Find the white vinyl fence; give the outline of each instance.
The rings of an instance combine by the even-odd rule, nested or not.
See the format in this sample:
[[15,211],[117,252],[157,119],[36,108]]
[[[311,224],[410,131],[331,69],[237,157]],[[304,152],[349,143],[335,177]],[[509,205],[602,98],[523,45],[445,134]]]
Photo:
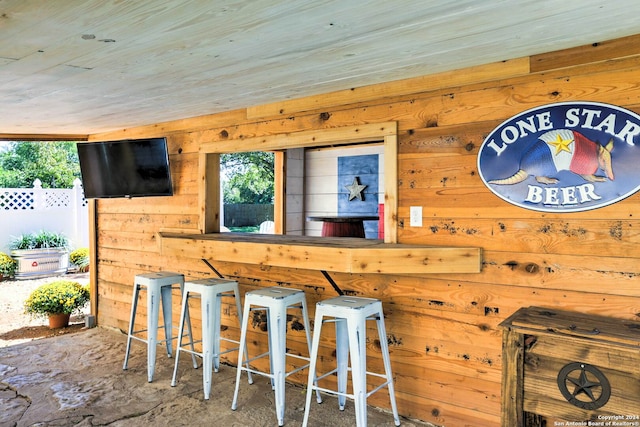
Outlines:
[[83,193],[81,181],[76,178],[73,189],[43,189],[40,180],[35,180],[33,188],[20,188],[16,189],[0,188],[0,252],[10,253],[9,245],[12,240],[22,234],[37,232],[42,230],[64,234],[69,240],[71,250],[82,247],[88,247],[89,241],[88,212],[88,205]]

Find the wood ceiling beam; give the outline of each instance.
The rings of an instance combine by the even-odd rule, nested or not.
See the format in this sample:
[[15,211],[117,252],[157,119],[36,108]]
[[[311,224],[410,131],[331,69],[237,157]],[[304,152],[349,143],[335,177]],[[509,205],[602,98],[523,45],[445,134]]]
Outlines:
[[0,133],[0,140],[11,141],[84,141],[88,140],[88,135],[72,134],[26,134],[4,133]]

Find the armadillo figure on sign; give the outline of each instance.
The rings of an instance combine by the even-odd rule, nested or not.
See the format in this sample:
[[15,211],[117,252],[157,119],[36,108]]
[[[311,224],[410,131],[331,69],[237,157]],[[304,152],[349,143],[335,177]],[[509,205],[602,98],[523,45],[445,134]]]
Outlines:
[[[611,139],[606,146],[590,140],[578,132],[567,129],[560,129],[544,133],[521,158],[519,170],[513,175],[507,178],[489,181],[490,184],[503,185],[517,184],[525,180],[529,175],[533,175],[538,182],[544,184],[556,184],[559,179],[552,177],[560,171],[570,171],[580,176],[588,182],[603,182],[607,179],[614,181],[611,157],[611,152],[613,148],[613,140]],[[606,178],[594,174],[601,168],[606,174]]]

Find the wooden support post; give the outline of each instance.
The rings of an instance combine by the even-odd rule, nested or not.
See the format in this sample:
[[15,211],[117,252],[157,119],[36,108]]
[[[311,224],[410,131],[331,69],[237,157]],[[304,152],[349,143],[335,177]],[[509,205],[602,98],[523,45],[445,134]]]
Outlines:
[[524,335],[508,328],[503,331],[502,356],[502,379],[502,400],[501,427],[524,427],[523,412],[524,390],[523,384],[524,380]]

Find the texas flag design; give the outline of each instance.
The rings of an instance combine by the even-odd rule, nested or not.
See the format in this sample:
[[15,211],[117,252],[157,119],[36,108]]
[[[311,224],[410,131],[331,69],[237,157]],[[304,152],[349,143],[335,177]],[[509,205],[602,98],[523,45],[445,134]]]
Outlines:
[[551,175],[559,171],[568,170],[580,175],[587,174],[594,174],[599,168],[598,158],[599,144],[590,140],[578,132],[566,129],[547,131],[539,137],[539,142],[533,145],[521,160],[520,168],[526,171],[531,175]]

